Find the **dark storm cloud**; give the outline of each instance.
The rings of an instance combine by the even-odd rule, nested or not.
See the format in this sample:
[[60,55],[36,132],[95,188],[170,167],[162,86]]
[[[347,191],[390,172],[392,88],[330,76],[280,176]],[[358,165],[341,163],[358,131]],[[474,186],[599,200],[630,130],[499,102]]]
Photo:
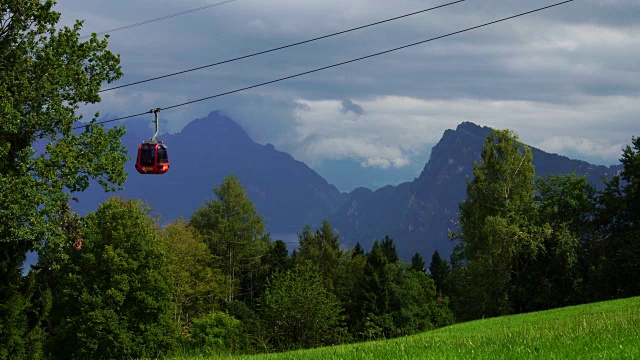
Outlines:
[[351,112],[357,115],[363,115],[364,111],[363,107],[357,104],[350,100],[346,99],[341,101],[341,105],[340,112],[344,114]]

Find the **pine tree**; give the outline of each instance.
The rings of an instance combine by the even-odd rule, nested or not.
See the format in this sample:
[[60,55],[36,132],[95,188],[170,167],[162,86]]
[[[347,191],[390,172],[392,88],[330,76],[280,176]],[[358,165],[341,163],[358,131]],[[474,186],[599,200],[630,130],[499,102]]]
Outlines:
[[426,271],[424,259],[422,257],[419,253],[415,253],[411,261],[411,270],[424,273]]
[[380,244],[382,250],[386,257],[388,262],[392,264],[394,264],[398,262],[400,258],[396,247],[394,243],[393,244],[393,239],[386,235],[385,237]]
[[431,277],[434,281],[437,290],[442,293],[446,293],[444,287],[445,281],[447,277],[451,270],[449,263],[444,259],[442,259],[438,251],[436,249],[432,256],[431,262],[429,268],[429,272]]
[[[206,242],[213,256],[223,261],[222,269],[227,278],[227,301],[233,301],[238,291],[243,276],[252,276],[259,267],[261,257],[266,250],[268,239],[264,233],[264,225],[261,217],[248,197],[241,184],[234,175],[230,175],[223,182],[220,187],[214,187],[215,199],[208,201],[194,212],[189,223],[204,236]],[[253,298],[255,289],[248,288],[243,291],[243,297]]]
[[361,243],[357,242],[353,250],[352,254],[352,258],[354,258],[358,256],[364,256],[365,254],[364,250],[360,244]]

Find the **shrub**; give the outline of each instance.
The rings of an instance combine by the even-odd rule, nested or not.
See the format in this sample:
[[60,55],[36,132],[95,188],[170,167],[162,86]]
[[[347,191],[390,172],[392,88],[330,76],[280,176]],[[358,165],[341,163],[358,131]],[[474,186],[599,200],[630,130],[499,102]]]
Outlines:
[[193,321],[193,325],[191,329],[191,334],[193,345],[198,349],[209,354],[216,353],[232,353],[237,351],[241,342],[242,328],[241,322],[232,316],[222,312],[215,311],[203,317]]

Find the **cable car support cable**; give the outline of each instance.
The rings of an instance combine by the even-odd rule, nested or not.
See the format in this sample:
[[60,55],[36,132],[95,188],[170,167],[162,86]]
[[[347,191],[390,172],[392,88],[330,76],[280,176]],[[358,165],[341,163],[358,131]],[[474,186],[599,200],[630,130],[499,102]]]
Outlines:
[[[198,11],[226,4],[237,0],[227,0],[218,3],[212,4],[207,5],[192,9],[168,15],[152,19],[147,20],[132,24],[119,27],[112,29],[101,31],[96,33],[96,35],[102,35],[126,29],[143,25],[154,22],[163,20]],[[91,38],[92,34],[90,35],[85,35],[78,38],[83,39]]]
[[369,24],[346,30],[330,34],[287,45],[234,58],[214,63],[193,68],[160,76],[121,85],[103,89],[98,92],[104,92],[118,89],[140,84],[165,78],[174,76],[207,68],[244,59],[284,49],[308,43],[327,38],[339,35],[388,22],[427,12],[466,1],[467,0],[458,0],[449,3],[399,16]]

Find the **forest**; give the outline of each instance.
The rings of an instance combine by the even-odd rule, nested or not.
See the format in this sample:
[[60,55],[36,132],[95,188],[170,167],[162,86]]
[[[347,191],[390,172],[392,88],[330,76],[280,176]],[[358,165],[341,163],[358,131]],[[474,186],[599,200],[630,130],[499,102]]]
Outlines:
[[460,204],[458,231],[450,236],[457,245],[449,260],[434,252],[427,270],[423,257],[416,253],[409,264],[399,258],[393,239],[386,236],[369,248],[341,249],[339,238],[326,220],[317,230],[307,226],[298,233],[299,247],[290,255],[283,240],[272,240],[264,230],[264,224],[238,179],[232,175],[213,189],[213,195],[188,220],[179,219],[164,226],[141,201],[112,198],[82,218],[68,206],[53,215],[52,221],[61,224],[62,242],[45,242],[40,250],[40,262],[21,280],[14,297],[23,301],[2,302],[3,315],[14,315],[3,322],[4,358],[68,358],[116,358],[165,356],[174,352],[202,354],[273,352],[403,336],[467,320],[535,311],[603,300],[640,295],[638,207],[640,139],[636,137],[620,158],[625,170],[606,182],[605,190],[599,192],[582,177],[570,174],[535,179],[530,150],[510,130],[495,130],[487,139],[480,163],[474,164],[474,179],[467,182],[467,200]]
[[[108,191],[122,187],[127,177],[124,167],[127,155],[120,139],[126,131],[123,125],[106,130],[102,125],[88,126],[82,131],[74,131],[80,104],[100,102],[99,87],[122,76],[118,57],[107,49],[107,39],[77,40],[81,23],[55,31],[60,15],[52,10],[52,1],[9,0],[0,5],[3,17],[0,26],[0,177],[0,359],[35,359],[168,357],[174,354],[263,353],[398,337],[466,321],[640,295],[640,138],[634,137],[621,153],[622,172],[604,180],[603,191],[576,174],[535,177],[531,151],[512,130],[495,130],[487,137],[480,161],[474,164],[474,177],[467,180],[467,199],[460,204],[456,230],[449,234],[456,247],[450,256],[416,253],[409,263],[399,258],[395,245],[402,240],[383,235],[369,248],[344,249],[328,220],[316,229],[306,226],[298,232],[299,246],[290,255],[283,241],[269,237],[262,219],[237,178],[231,173],[189,218],[165,223],[151,215],[152,209],[137,199],[111,198],[85,217],[73,212],[73,193],[84,191],[93,180]],[[28,251],[38,252],[39,262],[24,276],[22,267]],[[35,143],[46,144],[43,150],[36,150]],[[424,256],[431,256],[428,268]]]

